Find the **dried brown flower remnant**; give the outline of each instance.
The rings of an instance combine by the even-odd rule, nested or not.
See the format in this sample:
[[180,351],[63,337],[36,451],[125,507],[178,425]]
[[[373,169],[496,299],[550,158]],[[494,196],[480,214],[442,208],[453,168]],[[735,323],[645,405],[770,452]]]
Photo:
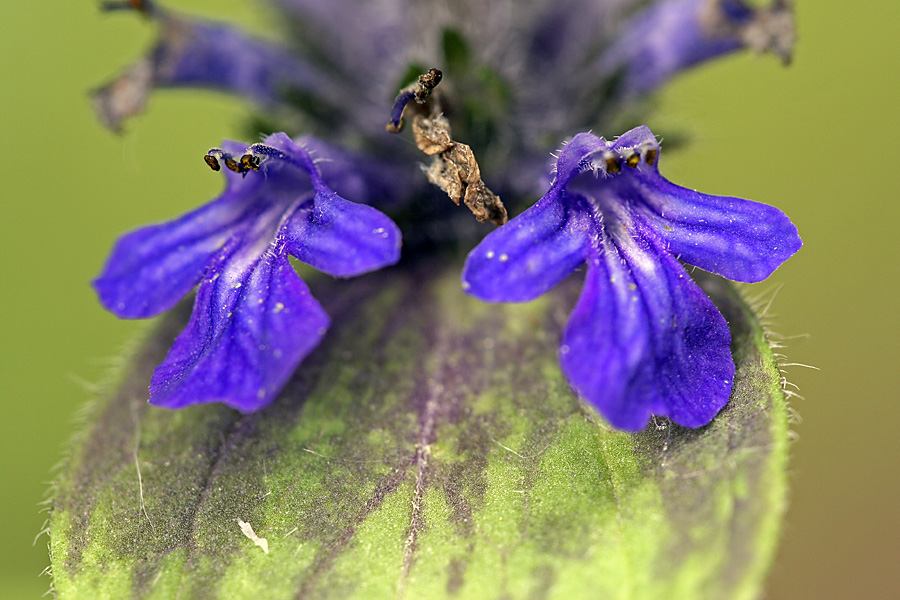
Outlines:
[[415,86],[414,94],[416,102],[420,103],[424,103],[433,90],[440,82],[442,78],[442,72],[435,68],[431,68],[428,72],[419,76]]
[[488,188],[482,180],[479,166],[470,146],[451,140],[449,122],[442,114],[429,116],[417,115],[413,121],[413,131],[416,144],[421,151],[433,157],[431,162],[425,171],[430,182],[444,190],[455,204],[459,205],[461,200],[469,208],[479,222],[490,221],[499,226],[505,224],[508,220],[507,212],[499,197]]
[[451,137],[449,121],[441,113],[439,95],[435,90],[442,78],[441,70],[434,68],[419,76],[416,82],[400,90],[392,109],[391,118],[386,127],[388,132],[399,133],[403,126],[403,114],[414,99],[417,113],[413,120],[413,130],[415,142],[419,150],[432,157],[432,162],[424,169],[430,182],[445,191],[456,205],[463,201],[479,222],[491,221],[497,225],[504,225],[508,220],[507,212],[499,197],[488,189],[481,178],[480,168],[469,145],[454,141]]

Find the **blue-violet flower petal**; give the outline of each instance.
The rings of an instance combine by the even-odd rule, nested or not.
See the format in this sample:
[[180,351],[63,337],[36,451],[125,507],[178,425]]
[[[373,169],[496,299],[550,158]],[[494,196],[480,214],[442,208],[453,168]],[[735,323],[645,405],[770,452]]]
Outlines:
[[276,240],[254,263],[242,264],[243,256],[229,256],[215,266],[223,269],[204,279],[199,288],[190,321],[152,377],[150,387],[150,403],[173,409],[203,402],[221,402],[244,412],[254,411],[270,403],[301,360],[318,345],[329,324],[329,318],[290,265],[286,255],[277,250],[281,240]]

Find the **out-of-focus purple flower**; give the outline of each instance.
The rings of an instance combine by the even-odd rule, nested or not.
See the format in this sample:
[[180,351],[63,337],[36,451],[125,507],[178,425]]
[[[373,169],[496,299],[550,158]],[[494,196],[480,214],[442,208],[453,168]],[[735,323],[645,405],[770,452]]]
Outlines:
[[113,3],[142,11],[160,24],[160,36],[152,51],[94,94],[96,108],[106,124],[117,130],[124,120],[142,110],[152,89],[159,87],[208,87],[245,96],[266,109],[268,116],[285,116],[285,120],[333,141],[359,148],[379,147],[404,166],[421,159],[411,146],[384,136],[384,106],[395,98],[398,89],[433,65],[444,72],[445,113],[460,139],[473,148],[492,188],[511,200],[541,194],[545,156],[555,143],[577,131],[609,125],[635,96],[650,92],[678,71],[747,46],[788,56],[792,40],[791,15],[783,0],[766,9],[752,9],[740,0],[526,0],[463,0],[451,3],[416,0],[332,0],[268,0],[283,13],[292,43],[282,46],[245,35],[232,26],[180,16],[147,0]]
[[[288,254],[334,277],[351,277],[396,263],[400,254],[400,233],[395,223],[376,209],[343,199],[329,187],[304,145],[323,148],[313,140],[292,141],[286,134],[277,134],[249,147],[231,141],[207,154],[207,162],[217,170],[226,166],[227,188],[218,199],[172,222],[142,228],[120,239],[94,285],[105,308],[124,318],[146,318],[169,309],[200,283],[190,321],[151,380],[151,403],[170,408],[205,402],[222,402],[242,411],[251,412],[269,404],[298,364],[318,344],[330,323],[327,315],[289,264]],[[367,200],[367,192],[379,193],[364,176],[351,185]]]
[[770,206],[736,198],[705,195],[673,184],[658,174],[659,145],[648,127],[637,127],[611,143],[588,133],[578,134],[561,150],[551,188],[536,204],[488,236],[469,255],[463,273],[463,287],[472,295],[490,302],[516,302],[532,300],[549,290],[582,264],[587,264],[584,287],[564,332],[560,348],[560,364],[571,386],[617,428],[634,431],[645,426],[651,415],[667,416],[677,424],[694,428],[708,423],[728,401],[734,373],[728,324],[683,268],[679,260],[737,281],[760,282],[802,246],[794,224],[780,211]]
[[123,8],[138,10],[159,23],[160,35],[151,51],[128,67],[123,74],[93,93],[93,101],[97,112],[104,124],[114,130],[120,130],[125,120],[143,111],[150,93],[155,88],[207,88],[243,96],[269,108],[279,105],[286,95],[307,93],[337,98],[348,91],[339,87],[340,82],[323,74],[318,66],[278,45],[252,37],[227,24],[190,19],[164,9],[147,0],[137,2],[107,3],[106,9]]
[[598,72],[604,77],[619,77],[618,92],[625,99],[654,90],[675,74],[697,64],[748,46],[757,52],[772,51],[785,62],[789,62],[793,43],[793,16],[787,0],[775,0],[768,8],[751,8],[739,0],[663,0],[653,4],[624,27],[614,43],[602,55],[598,64]]

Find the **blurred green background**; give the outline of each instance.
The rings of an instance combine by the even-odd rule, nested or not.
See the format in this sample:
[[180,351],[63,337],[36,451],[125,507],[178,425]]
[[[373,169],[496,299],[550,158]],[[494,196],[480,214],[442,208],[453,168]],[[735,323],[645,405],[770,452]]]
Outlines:
[[[691,145],[664,158],[663,171],[673,181],[711,193],[737,195],[780,206],[796,222],[807,246],[768,281],[753,287],[751,294],[774,294],[774,330],[792,339],[787,360],[817,366],[821,371],[787,366],[787,375],[805,397],[792,403],[803,419],[793,451],[791,507],[768,589],[768,598],[900,598],[900,418],[898,348],[898,221],[900,217],[900,52],[898,48],[900,4],[893,0],[798,0],[799,40],[793,66],[783,70],[772,57],[736,56],[685,75],[666,88],[650,127],[691,132]],[[95,122],[85,94],[147,48],[154,28],[131,15],[99,15],[95,2],[22,3],[3,0],[0,15],[0,140],[3,144],[0,303],[0,391],[0,514],[4,542],[0,547],[0,597],[37,598],[48,589],[46,535],[34,540],[45,518],[38,505],[74,427],[74,418],[126,340],[142,329],[136,322],[121,322],[100,308],[89,286],[117,235],[131,228],[177,215],[215,195],[222,183],[199,159],[223,138],[239,136],[246,104],[209,93],[167,91],[153,96],[148,114],[130,123],[123,137],[112,136]],[[173,1],[184,9],[263,25],[262,3],[230,0]]]

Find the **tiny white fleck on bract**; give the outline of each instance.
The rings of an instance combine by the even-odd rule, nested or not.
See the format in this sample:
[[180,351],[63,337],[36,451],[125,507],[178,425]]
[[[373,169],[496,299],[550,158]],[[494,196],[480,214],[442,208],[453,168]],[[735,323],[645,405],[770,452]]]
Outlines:
[[259,546],[267,555],[269,552],[267,538],[262,538],[257,535],[250,524],[238,518],[237,521],[243,534],[257,546]]

